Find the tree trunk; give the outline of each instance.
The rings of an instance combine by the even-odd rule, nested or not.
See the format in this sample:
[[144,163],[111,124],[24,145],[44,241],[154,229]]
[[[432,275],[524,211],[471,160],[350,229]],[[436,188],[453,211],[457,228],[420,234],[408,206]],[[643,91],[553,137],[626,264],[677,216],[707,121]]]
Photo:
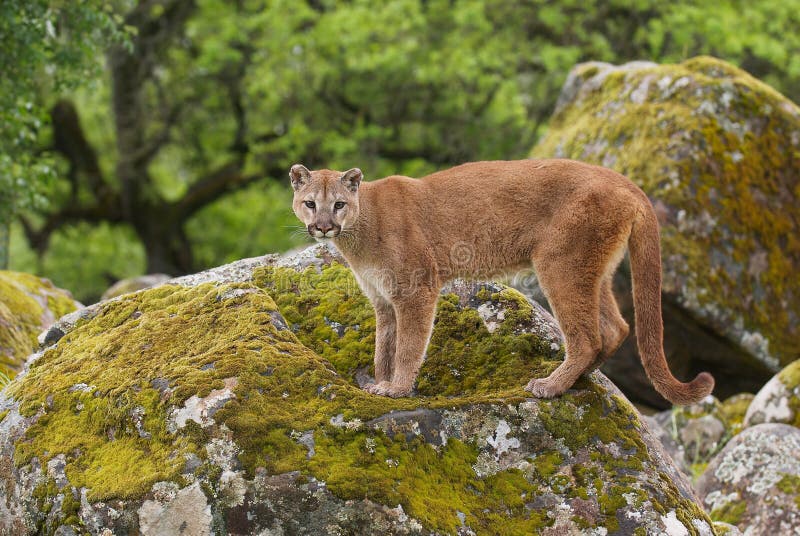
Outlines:
[[138,235],[145,248],[147,263],[146,271],[150,274],[159,273],[175,276],[184,275],[191,272],[193,267],[193,258],[190,244],[181,224],[175,224],[168,220],[163,220],[156,222],[140,222],[136,229]]

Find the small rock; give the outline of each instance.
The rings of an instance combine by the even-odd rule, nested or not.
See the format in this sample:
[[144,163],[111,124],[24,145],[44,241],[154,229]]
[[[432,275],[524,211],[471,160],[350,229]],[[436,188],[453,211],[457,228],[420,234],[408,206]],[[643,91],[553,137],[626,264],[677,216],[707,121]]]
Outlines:
[[207,536],[211,534],[211,508],[199,485],[195,483],[177,492],[173,498],[163,503],[157,500],[146,500],[138,510],[139,523],[142,536],[158,536],[183,534],[197,536]]

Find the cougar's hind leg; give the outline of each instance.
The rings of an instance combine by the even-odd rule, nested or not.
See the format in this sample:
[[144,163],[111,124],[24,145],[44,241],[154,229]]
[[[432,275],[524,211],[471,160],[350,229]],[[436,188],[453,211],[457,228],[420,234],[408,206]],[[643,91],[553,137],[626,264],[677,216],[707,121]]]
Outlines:
[[562,259],[555,262],[537,263],[536,267],[540,282],[563,333],[565,338],[566,354],[565,360],[546,378],[532,379],[525,388],[535,396],[541,398],[551,398],[559,395],[571,387],[574,383],[594,362],[602,347],[602,342],[599,326],[599,282],[600,274],[592,274],[575,269],[569,259]]
[[613,275],[608,275],[601,281],[599,304],[599,325],[602,344],[601,350],[595,360],[586,372],[590,372],[598,368],[616,352],[629,333],[629,326],[622,316],[612,290]]

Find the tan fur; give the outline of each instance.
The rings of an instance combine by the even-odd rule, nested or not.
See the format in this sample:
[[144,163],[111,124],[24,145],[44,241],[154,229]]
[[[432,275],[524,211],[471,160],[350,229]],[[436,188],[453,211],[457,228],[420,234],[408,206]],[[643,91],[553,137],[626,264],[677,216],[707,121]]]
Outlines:
[[[296,164],[290,173],[295,191],[293,209],[314,237],[331,239],[349,263],[362,289],[374,305],[377,323],[374,384],[366,388],[372,393],[390,396],[410,395],[432,330],[437,296],[444,283],[456,277],[488,277],[532,265],[565,336],[567,358],[548,378],[531,380],[525,388],[538,397],[556,397],[572,386],[580,375],[594,369],[613,354],[629,333],[611,291],[611,278],[626,249],[630,251],[638,345],[646,371],[658,392],[675,404],[695,403],[712,392],[714,381],[708,373],[702,373],[689,383],[681,383],[671,375],[662,348],[661,271],[658,224],[648,197],[628,179],[612,170],[575,161],[554,159],[468,163],[418,179],[396,176],[362,184],[358,168],[343,172],[328,170],[310,171]],[[314,211],[303,204],[306,200],[316,202]],[[339,211],[333,208],[336,201],[346,204]]]

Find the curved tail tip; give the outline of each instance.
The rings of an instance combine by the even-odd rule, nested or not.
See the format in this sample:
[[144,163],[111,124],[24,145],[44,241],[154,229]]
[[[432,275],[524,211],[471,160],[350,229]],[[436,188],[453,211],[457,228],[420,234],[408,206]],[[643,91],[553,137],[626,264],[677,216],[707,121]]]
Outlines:
[[696,403],[711,394],[715,385],[715,381],[712,375],[706,372],[701,372],[690,382],[684,386],[686,387],[680,395],[675,397],[672,402],[679,405],[686,405]]

